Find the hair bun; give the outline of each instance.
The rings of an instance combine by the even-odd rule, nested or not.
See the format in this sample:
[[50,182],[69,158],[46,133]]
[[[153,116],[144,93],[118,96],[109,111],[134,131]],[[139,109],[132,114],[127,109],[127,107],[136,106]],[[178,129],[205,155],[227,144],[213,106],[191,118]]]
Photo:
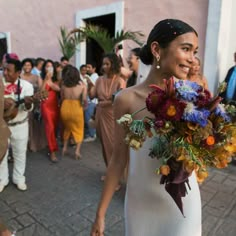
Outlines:
[[141,48],[140,53],[140,55],[139,56],[142,62],[147,65],[151,65],[153,61],[153,56],[150,50],[147,46],[147,44],[146,44]]

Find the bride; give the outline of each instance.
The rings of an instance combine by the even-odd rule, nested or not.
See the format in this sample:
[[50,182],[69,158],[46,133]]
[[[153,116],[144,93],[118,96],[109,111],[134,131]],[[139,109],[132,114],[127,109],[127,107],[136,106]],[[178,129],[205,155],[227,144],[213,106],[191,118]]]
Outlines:
[[[164,186],[160,184],[160,176],[155,174],[155,169],[158,164],[158,160],[149,157],[151,139],[147,139],[139,151],[130,150],[130,157],[129,172],[125,203],[125,236],[201,236],[201,202],[199,189],[194,172],[189,178],[189,183],[191,187],[187,196],[183,198],[184,216],[181,213],[171,197],[165,190]],[[114,110],[115,118],[118,119],[125,114],[131,114],[136,111],[145,106],[145,100],[148,94],[152,91],[149,85],[155,84],[164,89],[164,83],[163,79],[167,79],[173,76],[178,78],[185,79],[194,60],[198,47],[198,36],[195,30],[191,26],[180,20],[168,19],[161,21],[155,25],[148,37],[146,45],[142,48],[140,58],[144,64],[151,65],[151,68],[146,80],[142,83],[136,86],[123,90],[116,98],[114,105]],[[106,212],[116,187],[123,173],[126,166],[129,149],[124,141],[125,135],[125,131],[120,125],[116,124],[115,131],[116,135],[114,145],[114,151],[113,156],[108,168],[106,181],[98,207],[95,221],[92,228],[91,236],[100,236],[104,235],[105,227],[105,218]],[[147,109],[134,115],[134,119],[141,119],[145,116],[151,116]]]

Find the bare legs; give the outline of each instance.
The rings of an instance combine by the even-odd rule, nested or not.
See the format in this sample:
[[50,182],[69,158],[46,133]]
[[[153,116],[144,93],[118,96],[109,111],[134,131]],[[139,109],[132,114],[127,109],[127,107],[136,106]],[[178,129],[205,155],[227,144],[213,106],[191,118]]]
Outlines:
[[75,159],[77,160],[81,158],[82,157],[80,152],[81,142],[78,142],[76,145],[75,155]]
[[[80,151],[81,146],[81,142],[77,142],[79,143],[76,143],[75,155],[75,159],[77,160],[81,158],[82,157]],[[65,156],[67,152],[68,146],[68,141],[70,140],[64,140],[63,143],[62,156]]]

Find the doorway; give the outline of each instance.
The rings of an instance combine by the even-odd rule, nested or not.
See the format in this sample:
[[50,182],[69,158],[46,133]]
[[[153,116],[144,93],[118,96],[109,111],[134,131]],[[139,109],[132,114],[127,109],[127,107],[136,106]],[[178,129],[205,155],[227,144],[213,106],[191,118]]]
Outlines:
[[[76,12],[76,28],[85,27],[89,23],[99,25],[107,29],[111,36],[114,36],[116,31],[121,31],[124,26],[124,1],[119,1],[121,2],[117,2],[87,9]],[[99,65],[96,68],[100,68],[103,51],[97,43],[92,40],[91,41],[81,42],[76,53],[76,66],[78,69],[80,65],[85,64],[90,60],[96,60]]]
[[[103,50],[95,40],[91,39],[90,39],[86,41],[86,63],[93,62],[96,64],[96,71],[99,75],[101,71],[102,59],[104,52]],[[99,26],[107,30],[110,36],[113,37],[115,34],[115,14],[113,13],[111,14],[109,14],[101,16],[85,19],[85,23]]]

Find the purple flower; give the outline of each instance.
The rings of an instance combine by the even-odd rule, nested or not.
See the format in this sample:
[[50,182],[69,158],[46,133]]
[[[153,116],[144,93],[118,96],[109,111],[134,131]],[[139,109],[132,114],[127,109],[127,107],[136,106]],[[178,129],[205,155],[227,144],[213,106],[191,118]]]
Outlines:
[[186,80],[185,81],[181,80],[180,80],[175,83],[175,87],[180,98],[186,100],[184,101],[195,102],[197,100],[198,96],[198,92],[200,89],[201,88],[197,83]]
[[218,105],[214,111],[215,115],[220,116],[224,119],[224,121],[228,122],[232,121],[231,120],[229,116],[226,112],[223,104],[218,104]]
[[185,111],[182,118],[187,121],[194,122],[192,123],[197,123],[201,126],[204,127],[206,126],[208,122],[208,118],[210,114],[210,111],[209,111],[205,109],[197,110],[194,106],[193,109],[190,111],[186,111],[185,109]]

